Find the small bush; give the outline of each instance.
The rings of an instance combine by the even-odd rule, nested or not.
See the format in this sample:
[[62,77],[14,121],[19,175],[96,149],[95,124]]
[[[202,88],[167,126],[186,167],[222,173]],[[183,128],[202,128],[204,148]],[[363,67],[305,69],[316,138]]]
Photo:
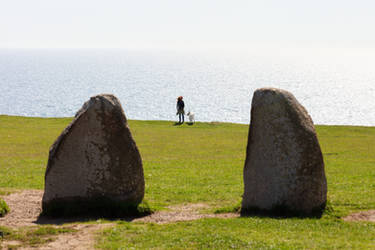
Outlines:
[[8,206],[4,200],[0,199],[0,217],[2,217],[6,215],[10,210]]

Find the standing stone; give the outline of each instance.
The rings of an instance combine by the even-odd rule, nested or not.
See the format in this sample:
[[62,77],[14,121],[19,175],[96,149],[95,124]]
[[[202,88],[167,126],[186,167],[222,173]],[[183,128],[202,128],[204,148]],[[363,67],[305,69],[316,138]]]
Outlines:
[[127,120],[119,101],[114,95],[99,95],[90,98],[77,113],[74,119],[53,144],[50,149],[48,163],[45,175],[45,190],[42,203],[43,215],[67,215],[85,213],[111,213],[120,209],[125,210],[130,207],[136,207],[143,199],[145,185],[141,157],[127,124]]
[[273,215],[291,215],[312,216],[321,215],[326,203],[327,187],[322,154],[312,120],[305,109],[295,98],[291,93],[283,90],[271,88],[263,88],[255,91],[252,102],[251,119],[244,172],[244,192],[242,204],[242,214],[259,213]]

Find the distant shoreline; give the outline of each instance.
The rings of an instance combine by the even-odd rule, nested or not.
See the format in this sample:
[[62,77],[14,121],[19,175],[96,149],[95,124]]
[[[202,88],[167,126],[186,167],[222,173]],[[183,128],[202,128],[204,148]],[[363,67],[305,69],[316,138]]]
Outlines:
[[[33,119],[72,119],[75,117],[42,117],[26,116],[10,115],[0,114],[0,118],[3,117],[7,117]],[[350,125],[322,124],[314,124],[315,126],[324,127],[324,126],[331,127],[356,127],[371,128],[375,128],[375,126],[359,125]],[[212,124],[214,123],[219,124],[228,124],[243,125],[247,126],[250,124],[242,123],[229,122],[219,121],[197,121],[197,123],[201,123]],[[178,120],[149,120],[133,119],[129,119],[127,118],[129,122],[133,121],[150,122],[168,122],[173,123],[177,121]]]

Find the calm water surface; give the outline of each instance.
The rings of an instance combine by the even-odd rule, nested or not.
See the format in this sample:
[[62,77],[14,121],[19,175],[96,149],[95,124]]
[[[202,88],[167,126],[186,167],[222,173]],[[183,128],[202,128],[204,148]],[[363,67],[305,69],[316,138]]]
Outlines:
[[339,124],[375,126],[375,57],[365,56],[254,56],[239,53],[231,54],[190,53],[184,52],[107,50],[0,50],[0,114],[45,117],[63,117],[72,116],[90,96],[102,93],[111,93],[119,97],[128,119],[153,120],[176,120],[175,111],[176,96],[183,95],[187,108],[195,113],[197,121],[218,121],[240,123],[249,123],[252,94],[257,88],[269,86],[285,89],[292,92],[306,108],[316,124]]

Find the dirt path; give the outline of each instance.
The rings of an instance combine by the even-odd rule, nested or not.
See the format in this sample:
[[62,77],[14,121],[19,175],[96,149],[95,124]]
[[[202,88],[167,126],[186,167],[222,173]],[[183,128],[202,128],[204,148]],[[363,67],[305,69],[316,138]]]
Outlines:
[[9,207],[11,211],[4,217],[0,218],[0,225],[15,228],[27,226],[35,226],[35,222],[37,219],[41,211],[41,202],[43,191],[39,190],[24,190],[26,191],[14,193],[10,195],[2,197]]
[[[53,241],[45,245],[39,246],[38,245],[38,249],[44,250],[55,249],[69,250],[73,249],[82,250],[90,249],[94,249],[95,239],[95,232],[108,228],[116,224],[110,223],[105,224],[77,224],[71,227],[79,232],[73,233],[69,233],[59,234],[57,238]],[[29,247],[24,248],[19,249],[25,249],[30,250],[36,248]]]
[[[41,211],[41,203],[43,191],[39,190],[24,190],[24,191],[1,197],[6,201],[12,212],[0,219],[0,226],[7,226],[15,229],[24,227],[37,226],[43,224],[51,224],[57,227],[66,223],[70,223],[67,226],[77,230],[77,232],[71,233],[64,233],[57,235],[55,240],[44,245],[38,247],[38,249],[90,249],[94,248],[95,238],[95,232],[117,225],[114,223],[107,223],[103,224],[99,223],[89,224],[81,222],[80,218],[73,218],[69,220],[65,219],[60,219],[38,218]],[[210,208],[207,204],[183,204],[185,205],[171,206],[167,210],[159,211],[151,215],[130,220],[134,222],[156,223],[161,224],[195,220],[203,218],[228,218],[239,217],[238,213],[212,214],[201,212]],[[375,222],[375,210],[370,210],[352,214],[344,218],[345,221],[370,221]],[[11,245],[22,245],[22,242],[12,241],[3,241],[1,246],[5,247]],[[21,249],[36,249],[30,247],[18,248]]]
[[[38,246],[38,249],[92,249],[95,242],[94,238],[96,232],[115,225],[115,223],[97,224],[87,224],[81,223],[79,218],[67,220],[63,219],[38,218],[41,211],[41,203],[43,191],[39,190],[25,190],[23,191],[2,197],[6,202],[12,211],[4,217],[0,219],[0,226],[7,226],[15,229],[23,227],[35,226],[43,224],[51,224],[55,226],[61,225],[65,223],[70,223],[68,226],[78,231],[74,233],[65,233],[57,235],[54,241],[42,246]],[[160,211],[148,216],[131,220],[135,222],[155,223],[160,224],[171,223],[175,222],[195,220],[203,218],[229,218],[240,216],[234,213],[220,214],[209,214],[200,212],[210,207],[205,204],[184,204],[186,205],[171,206],[168,210]],[[10,245],[20,245],[22,242],[7,242],[3,241],[3,246]],[[19,249],[36,249],[27,247]]]
[[[72,218],[70,221],[62,219],[53,219],[47,218],[37,219],[41,211],[41,202],[43,191],[39,190],[25,190],[21,192],[2,197],[10,207],[11,211],[8,215],[0,219],[0,225],[15,228],[27,226],[35,226],[39,224],[53,224],[57,225],[70,222],[79,221],[79,218],[77,219]],[[201,213],[202,210],[209,208],[208,204],[186,204],[184,205],[172,206],[168,207],[169,209],[164,211],[160,211],[148,216],[132,220],[132,221],[151,222],[161,224],[174,222],[195,220],[203,218],[226,218],[237,217],[240,215],[235,213],[213,214]]]
[[368,221],[375,222],[375,210],[367,210],[369,211],[364,211],[356,213],[351,214],[351,215],[345,217],[344,220],[347,221]]
[[[64,220],[48,219],[37,220],[41,210],[41,203],[43,191],[37,190],[27,190],[2,197],[6,202],[12,211],[4,217],[0,219],[0,225],[10,227],[14,229],[25,227],[36,226],[39,224],[53,224],[58,225],[68,221]],[[114,223],[98,224],[84,224],[74,223],[67,226],[74,229],[78,232],[70,233],[65,233],[57,235],[55,240],[46,244],[47,245],[38,246],[38,249],[94,249],[94,238],[95,232],[115,225]],[[9,246],[18,246],[22,245],[22,242],[14,241],[2,241],[2,247],[6,249]],[[21,247],[20,249],[37,249],[30,247]]]
[[201,210],[209,208],[208,204],[184,204],[186,205],[172,206],[168,207],[170,210],[160,211],[155,213],[149,216],[144,217],[135,219],[132,221],[150,222],[160,224],[170,223],[174,222],[195,220],[203,218],[228,218],[239,217],[239,214],[234,213],[212,214],[201,213]]
[[44,245],[40,245],[36,247],[26,246],[21,247],[23,243],[19,241],[4,241],[2,244],[3,249],[7,249],[11,247],[17,246],[17,249],[24,250],[31,250],[35,249],[46,250],[53,250],[57,249],[68,250],[74,250],[72,249],[81,250],[94,249],[95,239],[95,233],[110,227],[116,225],[112,223],[107,223],[105,224],[77,224],[69,226],[78,231],[74,233],[65,233],[57,235],[52,241]]

